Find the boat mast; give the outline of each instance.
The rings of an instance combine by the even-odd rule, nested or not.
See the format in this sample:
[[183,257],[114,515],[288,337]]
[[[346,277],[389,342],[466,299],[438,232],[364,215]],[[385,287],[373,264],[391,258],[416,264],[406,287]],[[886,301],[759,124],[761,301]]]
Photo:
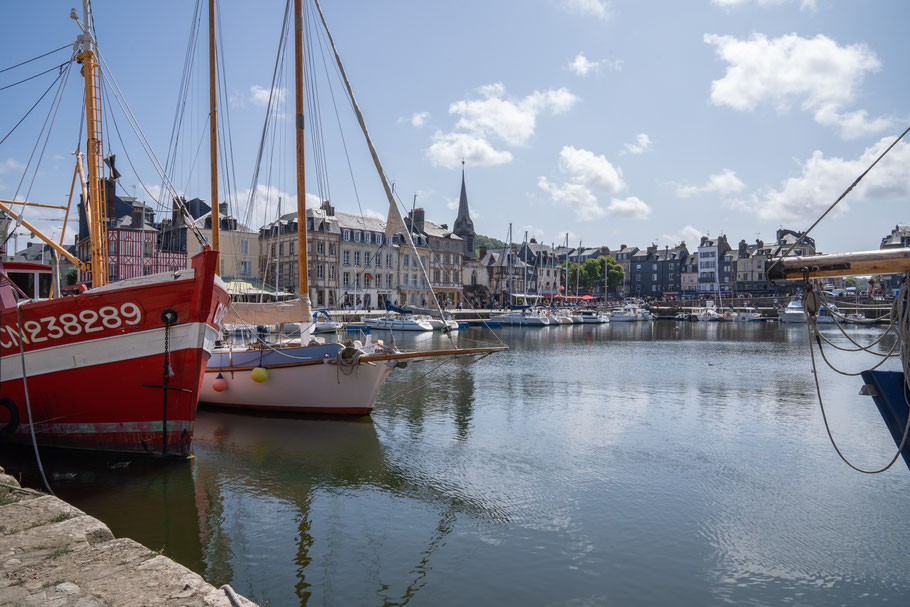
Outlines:
[[578,302],[579,282],[580,278],[581,260],[580,262],[582,251],[582,240],[579,243],[579,254],[576,256],[578,260],[577,262],[576,277],[576,286],[575,293],[576,299],[575,304],[577,308]]
[[220,262],[220,218],[218,181],[217,120],[217,89],[216,85],[217,79],[216,56],[215,23],[215,0],[209,0],[209,53],[210,107],[209,122],[210,126],[211,196],[212,247],[217,255],[215,267],[216,274],[221,275]]
[[[83,73],[85,81],[85,91],[87,142],[87,156],[89,172],[89,195],[86,208],[90,218],[89,227],[91,246],[91,265],[92,287],[103,286],[107,281],[107,234],[105,193],[102,160],[103,155],[100,94],[99,95],[100,66],[96,59],[97,49],[92,33],[93,24],[89,0],[83,0],[83,22],[76,21],[83,32],[76,39],[82,50],[78,58],[83,64]],[[75,10],[70,15],[75,19]]]
[[569,269],[569,238],[567,230],[566,239],[566,256],[565,273],[566,275],[564,289],[564,304],[567,304],[568,291]]
[[304,154],[304,110],[303,71],[304,67],[302,50],[303,42],[303,31],[302,0],[294,0],[295,22],[294,48],[295,52],[295,121],[297,196],[297,204],[298,226],[297,234],[298,256],[298,289],[299,297],[305,301],[309,315],[309,295],[307,237],[306,204]]

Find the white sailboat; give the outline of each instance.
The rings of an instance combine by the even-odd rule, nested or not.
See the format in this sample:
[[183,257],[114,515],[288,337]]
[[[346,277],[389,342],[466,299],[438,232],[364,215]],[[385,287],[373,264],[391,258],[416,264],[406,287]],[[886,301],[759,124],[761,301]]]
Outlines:
[[[308,273],[305,179],[303,156],[303,31],[302,0],[294,0],[295,97],[297,118],[295,122],[298,229],[297,234],[299,298],[290,301],[259,304],[239,303],[232,305],[228,313],[228,321],[247,325],[301,323],[300,342],[285,342],[277,346],[263,344],[240,351],[226,346],[215,351],[206,369],[199,402],[205,404],[254,410],[351,414],[368,414],[372,409],[379,391],[391,372],[404,361],[445,356],[483,354],[507,349],[503,347],[489,347],[411,352],[399,352],[367,337],[366,342],[353,341],[346,344],[323,344],[311,338],[312,330]],[[378,172],[390,206],[386,235],[389,239],[402,230],[410,247],[415,249],[409,232],[405,227],[391,190],[342,65],[318,1],[313,1],[333,51],[339,71]],[[215,62],[211,61],[211,79],[215,78]],[[213,232],[218,229],[218,223],[213,221]],[[213,135],[213,155],[217,148]],[[213,187],[218,179],[213,175]]]

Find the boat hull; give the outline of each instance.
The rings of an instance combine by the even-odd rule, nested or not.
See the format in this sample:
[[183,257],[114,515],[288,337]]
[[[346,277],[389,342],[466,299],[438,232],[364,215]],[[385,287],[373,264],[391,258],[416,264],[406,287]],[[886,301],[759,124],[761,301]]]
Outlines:
[[[249,410],[356,415],[367,415],[372,411],[378,392],[396,365],[394,360],[359,364],[347,374],[343,368],[334,363],[341,345],[329,344],[321,346],[276,349],[263,352],[215,352],[208,364],[200,391],[200,404]],[[268,370],[268,378],[263,382],[253,381],[252,368],[262,366]],[[226,389],[220,392],[214,390],[214,381],[220,376],[225,380]]]
[[[190,452],[200,380],[230,298],[222,285],[214,280],[215,253],[203,252],[193,259],[193,270],[149,276],[113,284],[75,296],[19,305],[19,319],[15,308],[3,310],[0,328],[0,349],[3,380],[0,386],[0,442],[31,444],[30,427],[34,427],[36,443],[43,446],[136,453],[157,456],[187,456]],[[166,337],[170,367],[166,410],[163,386]],[[166,328],[162,315],[167,309],[176,313],[176,323]],[[25,375],[23,379],[20,344],[24,353]]]

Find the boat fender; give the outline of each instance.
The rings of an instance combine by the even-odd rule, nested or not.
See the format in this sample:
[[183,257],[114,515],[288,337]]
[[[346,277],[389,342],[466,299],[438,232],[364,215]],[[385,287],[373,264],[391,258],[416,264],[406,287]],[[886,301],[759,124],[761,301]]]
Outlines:
[[0,435],[12,434],[16,431],[19,425],[19,412],[14,402],[9,397],[0,398],[0,407],[6,408],[9,412],[9,420],[5,426],[0,429]]
[[227,381],[220,372],[212,383],[212,387],[215,392],[221,392],[225,391],[228,387]]

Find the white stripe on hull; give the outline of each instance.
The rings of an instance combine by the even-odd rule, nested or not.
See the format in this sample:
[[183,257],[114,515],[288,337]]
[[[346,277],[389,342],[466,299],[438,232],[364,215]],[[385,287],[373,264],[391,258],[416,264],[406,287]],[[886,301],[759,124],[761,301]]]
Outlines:
[[[26,370],[29,378],[62,371],[161,354],[164,350],[165,327],[49,347],[25,353]],[[204,323],[184,323],[170,328],[169,344],[171,352],[187,349],[201,348],[210,353],[217,335],[216,331]],[[0,359],[0,366],[3,370],[2,381],[22,379],[22,366],[19,354],[10,354]]]

